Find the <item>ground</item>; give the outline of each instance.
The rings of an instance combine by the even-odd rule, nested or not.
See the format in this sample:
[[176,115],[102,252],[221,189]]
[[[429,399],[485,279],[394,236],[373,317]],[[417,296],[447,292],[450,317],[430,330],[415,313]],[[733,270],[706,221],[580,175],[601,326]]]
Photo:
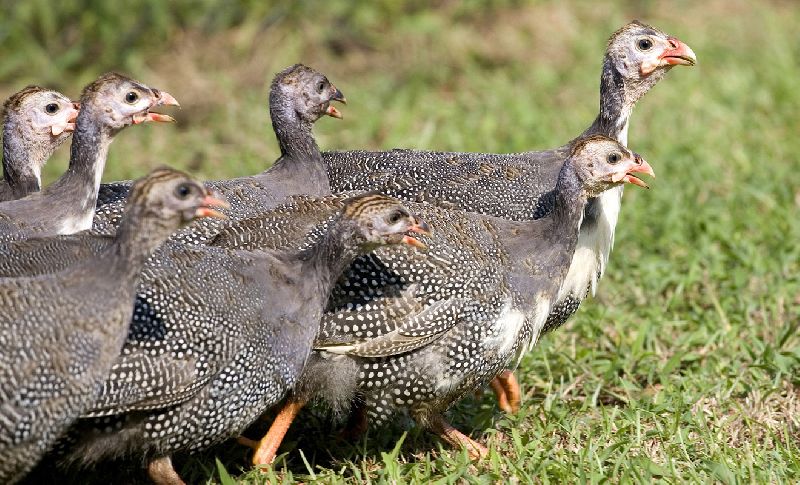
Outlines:
[[[390,3],[307,2],[296,8],[264,7],[251,18],[225,20],[227,28],[211,28],[192,17],[147,45],[116,43],[116,56],[99,49],[98,64],[76,62],[92,50],[72,55],[62,42],[40,40],[56,21],[37,21],[36,38],[18,48],[30,62],[13,64],[13,51],[0,71],[0,94],[8,94],[35,80],[76,96],[81,85],[112,66],[175,95],[183,104],[176,126],[134,127],[112,145],[105,181],[138,176],[160,163],[180,167],[211,179],[263,171],[278,155],[266,112],[266,89],[274,72],[300,61],[325,72],[348,98],[343,120],[323,119],[316,126],[317,142],[324,149],[401,147],[466,151],[511,152],[561,145],[589,125],[597,110],[600,63],[608,34],[635,17],[686,41],[699,57],[696,68],[676,68],[636,106],[630,130],[630,147],[648,159],[658,175],[650,191],[627,189],[610,265],[597,293],[564,328],[544,337],[518,368],[524,392],[523,409],[516,417],[499,414],[490,395],[464,401],[451,414],[459,428],[492,445],[489,460],[475,464],[425,433],[402,426],[370,431],[366,439],[352,444],[337,438],[337,428],[313,413],[289,434],[271,481],[371,482],[602,482],[795,482],[800,477],[800,398],[798,394],[800,299],[800,89],[799,6],[789,1],[755,2],[717,0],[709,2],[624,2],[624,6],[579,2],[499,2],[488,8],[442,0],[431,10]],[[179,471],[192,483],[265,480],[247,469],[246,450],[232,442],[198,456],[178,458]],[[64,169],[68,151],[61,149],[47,171],[50,180]],[[53,50],[60,56],[46,63],[41,56]]]

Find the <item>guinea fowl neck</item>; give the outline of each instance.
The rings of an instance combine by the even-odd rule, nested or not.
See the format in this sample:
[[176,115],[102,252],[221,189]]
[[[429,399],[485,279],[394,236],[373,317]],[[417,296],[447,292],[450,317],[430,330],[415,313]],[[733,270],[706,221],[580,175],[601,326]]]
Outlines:
[[67,171],[55,182],[44,191],[51,193],[56,193],[64,198],[64,202],[71,201],[80,201],[83,210],[93,210],[96,200],[109,146],[114,136],[97,121],[99,114],[95,115],[93,108],[89,103],[83,102],[78,116],[71,146],[70,159]]
[[572,163],[569,159],[562,167],[555,188],[555,196],[552,217],[555,222],[557,227],[561,227],[568,231],[572,231],[574,227],[576,233],[582,219],[583,210],[587,200],[587,196],[585,192],[582,188],[582,183]]
[[41,187],[41,166],[53,152],[47,153],[41,149],[37,150],[23,138],[21,134],[16,132],[15,128],[7,120],[3,132],[3,178],[11,189],[14,196],[19,199],[30,193],[39,191]]
[[627,125],[635,100],[629,103],[626,99],[626,92],[625,79],[615,65],[611,56],[606,55],[604,59],[601,76],[600,91],[600,111],[597,117],[589,128],[583,132],[582,136],[597,134],[604,135],[622,142],[621,137],[627,138]]
[[320,151],[314,139],[312,129],[314,124],[302,118],[284,95],[275,95],[271,97],[270,112],[272,123],[281,151],[281,156],[270,171],[277,172],[286,172],[289,177],[294,177],[304,184],[322,184],[319,195],[330,193],[330,188],[328,184],[327,175]]
[[295,254],[295,258],[303,263],[304,271],[317,281],[317,294],[326,298],[339,278],[361,252],[353,242],[356,236],[351,224],[346,223],[342,218],[336,218],[328,227],[324,234],[310,247]]
[[149,257],[177,228],[169,226],[156,214],[132,203],[132,207],[128,207],[122,217],[108,255],[112,260],[112,265],[116,265],[116,270],[133,278],[138,274]]

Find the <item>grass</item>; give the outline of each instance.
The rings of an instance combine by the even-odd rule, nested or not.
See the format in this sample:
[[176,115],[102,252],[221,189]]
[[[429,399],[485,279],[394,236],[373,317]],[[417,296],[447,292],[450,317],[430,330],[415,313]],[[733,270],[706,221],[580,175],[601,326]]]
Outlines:
[[[599,68],[606,37],[630,18],[640,18],[687,42],[699,56],[698,67],[676,69],[637,106],[630,132],[631,148],[644,155],[659,174],[651,191],[627,190],[610,266],[597,294],[566,327],[545,337],[523,361],[519,373],[525,393],[523,410],[514,417],[497,413],[491,396],[466,400],[453,409],[453,421],[463,430],[491,444],[492,454],[485,463],[471,464],[464,453],[443,448],[434,437],[399,424],[386,430],[372,430],[363,442],[342,442],[326,418],[309,413],[287,437],[284,456],[267,478],[247,469],[246,452],[232,443],[177,462],[189,482],[284,482],[365,483],[434,481],[438,483],[550,482],[796,482],[800,477],[800,338],[800,216],[800,90],[800,46],[797,41],[800,7],[791,2],[714,1],[708,2],[629,2],[599,6],[589,2],[501,2],[484,9],[476,2],[442,2],[433,10],[390,3],[303,2],[292,8],[274,6],[260,10],[251,19],[231,16],[216,29],[184,16],[181,25],[131,52],[98,55],[98,64],[20,64],[14,72],[0,68],[0,94],[8,94],[30,80],[45,79],[72,96],[102,69],[116,65],[175,95],[183,104],[177,127],[136,127],[122,134],[111,149],[105,180],[140,176],[154,165],[167,163],[213,179],[262,171],[279,153],[266,116],[266,87],[273,72],[299,60],[323,71],[348,97],[344,121],[321,120],[315,133],[322,149],[407,147],[448,150],[508,152],[556,146],[580,132],[596,114]],[[50,180],[64,169],[67,152],[61,149],[47,169]]]

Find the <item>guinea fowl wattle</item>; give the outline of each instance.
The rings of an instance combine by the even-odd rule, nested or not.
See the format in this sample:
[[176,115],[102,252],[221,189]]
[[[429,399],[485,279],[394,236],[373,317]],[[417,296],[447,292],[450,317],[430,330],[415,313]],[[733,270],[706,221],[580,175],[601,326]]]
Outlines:
[[[574,252],[586,199],[623,182],[642,184],[632,173],[653,173],[649,166],[615,141],[598,135],[577,140],[557,182],[551,214],[538,220],[520,222],[411,202],[407,206],[432,226],[434,235],[422,238],[429,248],[423,255],[401,248],[382,248],[369,257],[382,273],[366,273],[360,257],[344,275],[332,293],[315,342],[315,350],[295,390],[270,431],[255,448],[254,464],[266,464],[272,460],[282,437],[295,414],[312,398],[319,398],[336,411],[348,411],[352,402],[364,402],[371,419],[378,424],[387,422],[397,410],[407,410],[418,423],[449,439],[475,445],[445,422],[441,413],[467,392],[486,382],[537,339]],[[231,247],[258,249],[281,244],[281,239],[272,237],[268,229],[275,225],[269,214],[227,227],[212,243]]]
[[0,279],[0,396],[0,482],[15,482],[24,476],[68,427],[76,419],[92,405],[127,335],[133,309],[132,304],[140,272],[150,254],[176,229],[198,215],[211,214],[209,206],[218,203],[201,184],[176,171],[161,168],[135,184],[118,232],[91,260],[78,263],[55,272],[41,271],[35,276]]
[[41,190],[41,170],[54,151],[69,138],[75,127],[75,119],[78,113],[77,103],[73,103],[61,93],[36,86],[31,85],[14,94],[3,105],[3,179],[0,183],[0,202],[19,199],[31,193]]
[[[497,154],[396,150],[381,152],[352,151],[323,153],[323,158],[328,167],[329,181],[334,192],[349,190],[376,190],[407,200],[438,203],[512,220],[526,220],[540,218],[551,210],[553,189],[560,169],[568,153],[569,143],[556,149],[509,154]],[[643,96],[675,65],[695,65],[696,55],[686,44],[650,26],[634,21],[622,27],[610,37],[603,61],[600,86],[600,110],[595,120],[581,136],[601,134],[627,144],[629,119],[636,102]],[[622,191],[619,187],[591,200],[587,206],[571,268],[545,328],[549,330],[557,328],[576,312],[582,300],[595,292],[598,282],[605,270],[612,246],[619,213]],[[518,396],[518,387],[511,381],[496,383],[495,391],[503,389]],[[510,403],[505,410],[513,411],[519,403]],[[380,267],[364,270],[368,272],[380,272]]]
[[[281,154],[273,166],[260,174],[232,179],[208,182],[210,186],[221,192],[231,203],[231,208],[227,213],[231,220],[247,217],[275,207],[293,195],[323,196],[331,193],[326,171],[312,132],[313,124],[324,115],[341,118],[341,113],[331,105],[332,101],[346,102],[344,95],[322,74],[302,64],[295,64],[278,73],[274,78],[270,86],[269,105],[273,128],[279,143]],[[102,190],[106,197],[100,199],[94,225],[97,230],[105,232],[113,231],[119,215],[119,204],[114,200],[126,191],[126,181],[103,186]],[[192,226],[175,237],[183,242],[200,243],[213,236],[220,225],[206,221]]]
[[21,199],[0,203],[0,235],[9,238],[70,234],[90,228],[99,187],[109,147],[115,136],[127,126],[152,121],[174,121],[170,116],[148,112],[153,107],[161,105],[177,105],[177,101],[168,93],[159,91],[116,73],[107,73],[84,88],[81,96],[80,107],[72,142],[69,166],[66,172],[55,182],[41,191]]

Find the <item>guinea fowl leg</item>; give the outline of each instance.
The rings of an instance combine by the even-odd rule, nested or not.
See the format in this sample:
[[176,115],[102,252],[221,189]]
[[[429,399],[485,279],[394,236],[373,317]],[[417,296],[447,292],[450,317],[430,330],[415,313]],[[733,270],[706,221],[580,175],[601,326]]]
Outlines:
[[493,379],[490,384],[497,398],[499,408],[503,411],[510,414],[518,412],[520,407],[521,399],[521,390],[517,379],[511,370],[506,369]]
[[304,406],[306,402],[290,398],[282,408],[274,420],[267,433],[258,443],[247,440],[239,439],[240,443],[253,447],[255,451],[252,461],[254,466],[267,465],[271,464],[274,459],[285,435],[294,419],[298,413]]
[[438,435],[452,446],[460,448],[463,447],[467,449],[469,456],[472,460],[479,460],[485,458],[489,452],[488,448],[459,431],[446,421],[444,417],[440,414],[434,414],[428,421],[430,430]]
[[153,483],[157,485],[185,485],[185,483],[175,470],[169,456],[166,456],[150,461],[147,468],[148,474]]

